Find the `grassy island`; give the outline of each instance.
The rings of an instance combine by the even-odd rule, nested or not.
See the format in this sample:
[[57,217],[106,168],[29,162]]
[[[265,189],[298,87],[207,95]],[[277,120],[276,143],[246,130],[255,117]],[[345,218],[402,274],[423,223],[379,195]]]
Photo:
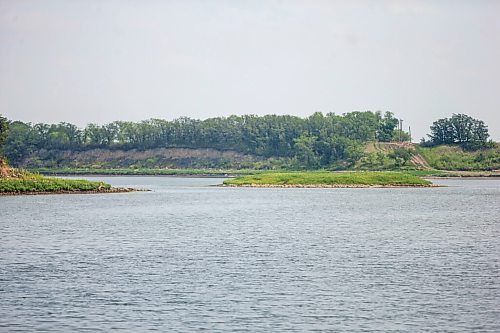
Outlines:
[[133,189],[121,188],[114,188],[110,185],[103,182],[99,182],[77,179],[66,179],[47,177],[8,167],[7,165],[0,160],[0,195],[31,194],[69,193],[104,193],[129,192]]
[[426,187],[433,186],[431,182],[410,174],[398,172],[295,172],[288,172],[286,173],[265,173],[253,175],[247,175],[224,181],[224,186],[263,187]]
[[39,192],[74,192],[97,191],[102,191],[111,190],[111,186],[102,182],[95,182],[83,180],[72,180],[39,176],[34,174],[19,178],[4,178],[0,179],[0,193],[16,193]]

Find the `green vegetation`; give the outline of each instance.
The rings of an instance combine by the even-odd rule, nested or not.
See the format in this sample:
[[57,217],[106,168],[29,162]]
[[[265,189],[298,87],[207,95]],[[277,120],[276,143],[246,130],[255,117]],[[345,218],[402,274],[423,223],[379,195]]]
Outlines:
[[444,171],[434,170],[405,170],[404,173],[407,174],[413,175],[419,177],[449,177],[458,176],[460,175]]
[[[149,169],[145,168],[137,169],[103,169],[81,168],[39,168],[31,171],[46,175],[109,175],[140,176],[138,175],[179,176],[224,177],[247,175],[252,175],[266,173],[278,173],[286,172],[286,170],[267,170],[245,169],[157,169]],[[462,173],[455,171],[425,170],[420,170],[409,168],[400,171],[405,173],[421,177],[451,177],[498,176],[497,173],[480,172],[472,173]],[[331,172],[327,170],[322,170],[325,172]]]
[[239,186],[252,185],[345,185],[358,185],[399,186],[427,186],[432,183],[411,174],[395,172],[339,172],[335,173],[329,172],[291,172],[287,173],[265,173],[254,175],[243,176],[233,179],[224,181],[224,185],[235,185]]
[[399,142],[386,143],[374,142],[370,142],[365,147],[363,155],[356,163],[353,168],[357,170],[370,170],[374,171],[379,170],[405,170],[418,168],[422,165],[416,165],[414,158],[416,151],[413,144],[407,142],[403,143]]
[[3,146],[8,136],[9,124],[8,120],[0,114],[0,159],[2,158],[3,154]]
[[[300,169],[324,168],[336,165],[343,168],[351,166],[362,156],[364,144],[369,141],[393,141],[398,120],[389,112],[367,112],[351,112],[343,115],[315,113],[307,118],[284,115],[273,115],[259,116],[251,115],[211,118],[204,120],[197,120],[183,117],[172,121],[153,119],[137,123],[118,121],[101,126],[90,124],[82,130],[70,123],[50,124],[32,124],[15,121],[10,124],[10,134],[5,144],[5,153],[9,161],[15,166],[27,168],[38,167],[78,167],[82,165],[72,164],[60,151],[83,152],[95,149],[104,149],[108,151],[142,151],[160,148],[192,148],[201,149],[210,148],[222,151],[233,151],[238,153],[258,157],[250,167],[259,167],[263,158],[266,169],[274,164],[266,159],[278,160],[277,164]],[[220,158],[209,167],[238,167]],[[126,161],[114,160],[112,165],[103,165],[107,168],[117,168],[128,166]],[[144,160],[148,168],[171,166],[155,164],[154,158],[149,157]],[[188,162],[175,167],[194,167],[201,166]]]
[[364,152],[364,156],[355,164],[354,169],[361,170],[398,170],[402,171],[419,170],[424,170],[428,173],[436,174],[440,170],[448,176],[450,171],[489,171],[500,170],[500,145],[495,143],[488,144],[488,147],[472,151],[464,148],[458,145],[443,145],[428,147],[423,147],[420,145],[405,143],[388,143],[372,142],[367,144]]
[[500,170],[500,144],[496,144],[491,148],[472,151],[465,150],[458,146],[452,146],[442,145],[434,147],[418,147],[417,152],[425,158],[425,159],[432,168],[442,170],[462,170],[466,171],[479,170]]
[[400,148],[396,148],[394,151],[389,154],[389,157],[393,159],[398,167],[400,167],[406,165],[409,160],[410,162],[410,160],[414,154],[414,150],[401,147]]
[[205,175],[247,174],[266,171],[301,170],[365,170],[369,171],[408,170],[416,169],[431,170],[490,171],[500,169],[500,150],[497,144],[486,141],[489,136],[486,125],[482,121],[460,114],[437,120],[431,127],[430,141],[424,141],[419,145],[410,144],[408,134],[398,127],[398,119],[390,112],[355,111],[341,115],[316,113],[304,118],[286,115],[270,115],[262,116],[248,115],[213,118],[198,120],[184,117],[170,121],[158,119],[152,119],[136,123],[119,121],[104,125],[90,124],[82,129],[68,123],[50,124],[34,124],[15,121],[10,123],[0,115],[0,145],[10,163],[15,166],[48,174]]
[[130,168],[110,169],[80,168],[39,168],[37,169],[31,170],[41,174],[52,175],[145,175],[186,176],[218,176],[239,175],[254,174],[264,172],[264,171],[252,169],[150,169],[144,168],[134,169]]
[[9,128],[9,124],[6,119],[0,116],[0,194],[21,193],[45,193],[68,192],[111,191],[126,191],[126,189],[112,189],[111,185],[101,182],[96,182],[84,180],[63,179],[47,177],[12,168],[7,163],[4,159],[2,151],[3,146],[6,139]]
[[63,179],[47,177],[28,173],[23,173],[21,177],[15,178],[0,178],[0,193],[14,193],[37,192],[76,192],[99,191],[111,190],[111,185],[101,182],[96,182],[84,180]]
[[450,145],[457,144],[463,147],[463,148],[473,150],[486,147],[488,144],[487,140],[489,136],[487,127],[483,121],[475,119],[465,114],[453,114],[451,118],[445,118],[435,121],[431,127],[431,134],[428,136],[431,138],[430,145],[439,145],[443,144]]

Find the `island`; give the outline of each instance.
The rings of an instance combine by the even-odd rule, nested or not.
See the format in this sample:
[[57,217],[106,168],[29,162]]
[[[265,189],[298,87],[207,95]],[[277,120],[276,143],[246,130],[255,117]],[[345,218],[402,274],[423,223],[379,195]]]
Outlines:
[[100,193],[119,193],[135,191],[137,189],[127,188],[116,188],[103,182],[90,181],[81,179],[67,179],[48,177],[36,174],[10,167],[0,157],[0,195],[41,194],[77,194]]
[[223,186],[234,187],[279,187],[318,188],[384,188],[417,187],[436,187],[437,185],[433,184],[429,181],[408,173],[398,172],[289,172],[279,173],[273,172],[242,176],[223,181]]

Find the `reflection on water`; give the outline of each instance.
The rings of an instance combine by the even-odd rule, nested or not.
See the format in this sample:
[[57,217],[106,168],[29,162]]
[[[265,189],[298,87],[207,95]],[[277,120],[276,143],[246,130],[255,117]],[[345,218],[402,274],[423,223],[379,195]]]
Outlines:
[[115,185],[151,188],[152,192],[94,195],[63,195],[0,197],[0,331],[109,331],[115,329],[138,331],[152,330],[171,331],[305,331],[320,330],[341,332],[452,331],[457,332],[500,331],[500,180],[437,180],[450,187],[421,189],[276,189],[224,188],[209,186],[220,183],[222,179],[158,177],[97,177]]

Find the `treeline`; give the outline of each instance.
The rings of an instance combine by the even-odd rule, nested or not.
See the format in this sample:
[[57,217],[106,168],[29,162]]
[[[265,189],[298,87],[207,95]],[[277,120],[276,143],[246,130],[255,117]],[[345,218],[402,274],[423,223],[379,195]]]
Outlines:
[[152,119],[140,122],[131,122],[117,121],[104,125],[90,124],[82,129],[70,123],[48,124],[34,124],[15,121],[10,123],[9,133],[4,146],[4,152],[11,163],[15,165],[34,152],[41,150],[65,150],[80,151],[98,148],[130,150],[134,149],[143,150],[155,148],[175,147],[192,148],[212,148],[224,150],[234,150],[242,153],[265,157],[287,158],[300,167],[311,168],[327,166],[340,161],[349,164],[353,164],[362,157],[364,143],[368,141],[391,141],[396,138],[408,138],[397,129],[398,121],[391,112],[351,112],[342,115],[315,113],[306,118],[287,115],[272,115],[260,116],[252,115],[221,117],[199,120],[184,117],[170,121],[159,119]]
[[431,127],[430,141],[422,143],[429,145],[440,145],[444,144],[453,145],[457,144],[466,149],[473,150],[485,147],[489,144],[487,141],[489,136],[488,129],[484,122],[464,114],[453,114],[451,118],[443,118],[434,122]]

